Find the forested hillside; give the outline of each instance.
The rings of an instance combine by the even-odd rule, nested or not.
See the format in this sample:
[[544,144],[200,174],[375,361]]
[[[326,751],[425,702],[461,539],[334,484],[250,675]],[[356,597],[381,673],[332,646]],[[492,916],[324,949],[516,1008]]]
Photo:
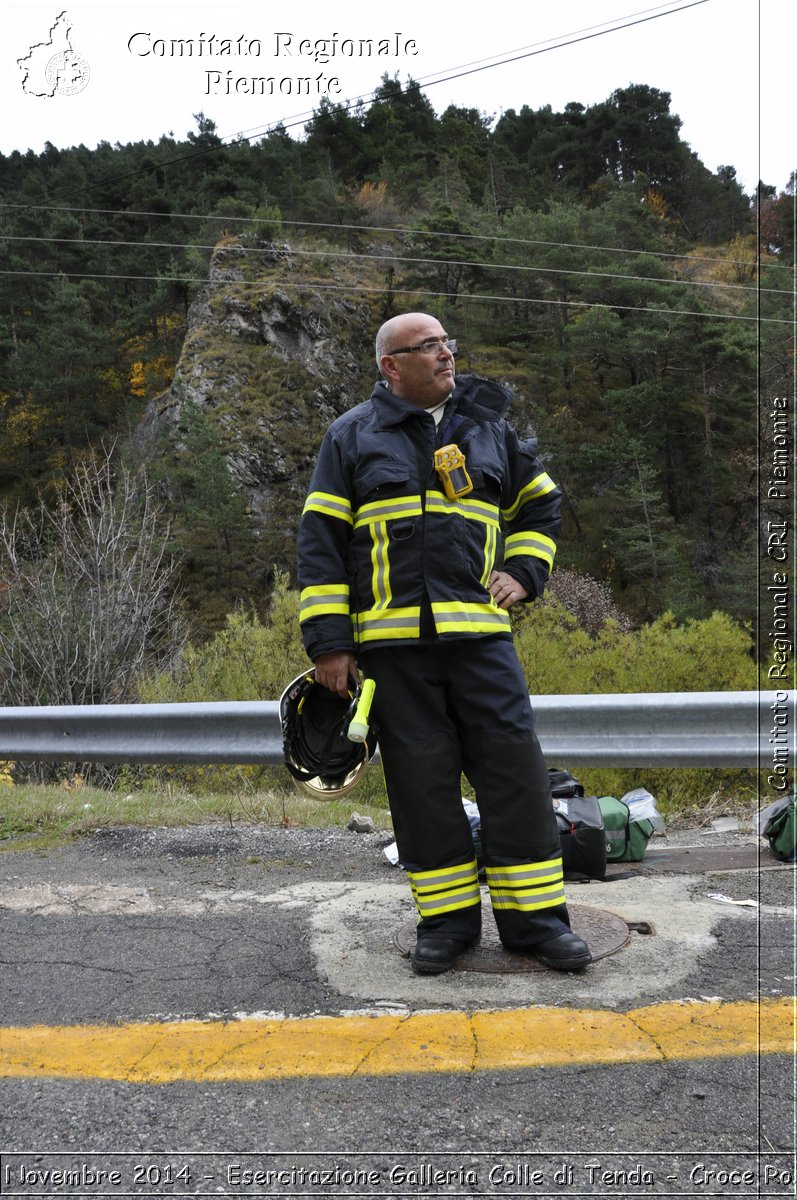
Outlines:
[[[710,171],[683,141],[668,94],[640,84],[620,89],[600,105],[505,112],[495,123],[473,109],[453,107],[438,115],[418,87],[384,78],[373,104],[350,109],[324,102],[299,138],[279,128],[258,141],[221,142],[212,121],[199,113],[196,132],[151,142],[0,156],[0,498],[12,507],[50,504],[80,464],[112,444],[120,461],[140,463],[146,446],[196,629],[210,632],[241,601],[262,610],[275,571],[293,570],[289,529],[324,426],[341,406],[359,401],[374,374],[371,339],[380,320],[406,307],[430,309],[461,342],[461,368],[504,378],[516,388],[515,424],[539,435],[549,471],[565,488],[567,525],[558,562],[606,582],[620,608],[638,623],[672,611],[679,620],[722,611],[749,621],[755,598],[757,388],[785,388],[792,362],[793,189],[762,185],[754,197],[744,195],[731,164]],[[324,352],[316,357],[310,386],[269,368],[267,339],[245,333],[277,288],[281,304],[315,312],[317,348],[328,342],[336,386],[324,377]],[[216,382],[234,376],[241,386],[180,407],[170,427],[155,419],[177,396],[176,364],[197,355],[197,305],[207,307],[219,337],[204,324],[203,365]],[[273,544],[262,536],[273,512],[240,483],[251,439],[281,460],[284,530]],[[280,429],[297,438],[288,418],[295,386],[303,443],[279,446]]]

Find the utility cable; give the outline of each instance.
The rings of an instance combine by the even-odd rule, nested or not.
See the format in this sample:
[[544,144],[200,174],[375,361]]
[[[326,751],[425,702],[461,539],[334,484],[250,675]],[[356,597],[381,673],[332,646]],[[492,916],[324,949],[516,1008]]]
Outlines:
[[[280,287],[311,289],[321,292],[331,291],[378,295],[396,294],[509,304],[541,305],[569,308],[602,309],[666,315],[672,317],[687,316],[763,324],[792,325],[792,320],[716,312],[706,312],[639,305],[632,305],[572,300],[560,300],[458,292],[435,291],[408,287],[378,288],[355,284],[324,284],[314,280],[292,281],[280,280]],[[241,288],[262,288],[262,281],[200,279],[180,276],[109,274],[55,271],[24,271],[0,269],[0,275],[13,276],[122,281],[175,282],[183,285],[218,286]]]
[[[591,32],[587,30],[571,35],[562,35],[563,39],[550,39],[552,43],[520,53],[509,52],[509,56],[485,65],[478,65],[464,69],[452,68],[453,74],[444,75],[425,84],[426,88],[474,74],[599,37],[654,20],[706,3],[709,0],[690,0],[690,2],[662,12],[656,12]],[[122,182],[140,175],[213,153],[229,143],[250,142],[276,129],[285,130],[310,123],[317,118],[317,113],[312,110],[309,120],[306,113],[296,118],[268,123],[255,132],[245,136],[237,134],[219,138],[217,144],[118,175],[99,180],[87,185],[91,189]],[[348,99],[335,106],[345,111],[364,103],[373,104],[380,89],[376,89],[364,98]],[[36,203],[32,202],[25,207],[36,208]]]
[[[37,206],[36,211],[48,211],[125,217],[130,216],[165,219],[212,221],[224,224],[271,224],[299,228],[324,229],[349,232],[399,234],[417,237],[472,241],[493,242],[531,246],[598,251],[609,253],[645,255],[653,257],[751,267],[752,263],[746,260],[730,259],[717,256],[661,251],[644,248],[628,248],[511,237],[503,235],[440,231],[398,226],[376,226],[286,219],[267,216],[240,217],[222,214],[166,213],[146,210],[98,209],[75,206],[49,206]],[[0,216],[4,210],[29,209],[27,205],[4,204],[0,202]],[[758,263],[760,267],[777,268],[781,263]]]
[[[621,18],[622,24],[604,22],[526,46],[507,51],[455,67],[447,68],[410,81],[412,85],[422,89],[536,56],[664,17],[707,2],[707,0],[691,0],[691,2],[673,7],[666,4],[628,14],[628,18]],[[234,135],[224,135],[221,140],[233,142],[239,140],[249,141],[266,134],[278,126],[282,129],[294,128],[298,124],[315,119],[315,110],[307,110],[300,114],[261,126],[255,126]],[[335,106],[347,112],[361,104],[373,104],[380,89],[376,89],[363,97],[345,99]]]
[[[488,271],[495,271],[572,276],[626,282],[640,282],[756,293],[763,292],[778,295],[791,294],[781,289],[712,281],[695,280],[672,277],[646,276],[551,266],[538,266],[487,261],[419,257],[391,254],[368,254],[349,251],[310,250],[299,247],[290,249],[290,257],[335,259],[374,262],[389,260],[393,263],[478,268]],[[103,246],[152,249],[197,250],[212,252],[217,249],[217,245],[194,243],[146,242],[108,239],[46,238],[21,235],[0,235],[0,242],[27,242],[79,246]],[[246,257],[272,255],[273,250],[247,246],[243,251]]]

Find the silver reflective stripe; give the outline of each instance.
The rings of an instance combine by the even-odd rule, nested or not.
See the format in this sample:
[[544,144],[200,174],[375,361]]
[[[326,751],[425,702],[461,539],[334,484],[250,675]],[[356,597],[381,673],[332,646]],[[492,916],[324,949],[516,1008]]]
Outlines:
[[419,496],[415,495],[388,501],[380,501],[364,505],[355,511],[354,518],[355,528],[361,525],[403,517],[422,516],[422,510]]
[[413,888],[413,893],[418,910],[422,916],[430,915],[443,910],[450,910],[454,908],[467,907],[481,902],[481,897],[478,885],[469,888],[453,889],[441,895],[434,897],[429,897],[419,894],[417,890]]
[[474,859],[472,862],[464,864],[460,867],[448,868],[436,873],[431,871],[417,872],[408,871],[408,874],[414,885],[424,888],[440,887],[455,883],[461,880],[468,880],[477,878],[477,867]]
[[389,541],[386,524],[381,521],[372,525],[371,532],[373,547],[372,553],[373,571],[373,591],[375,607],[386,607],[390,599],[388,580],[389,573],[388,552]]
[[437,492],[429,491],[426,495],[426,507],[427,513],[431,512],[460,517],[464,519],[473,520],[488,524],[497,528],[499,524],[499,510],[496,506],[483,501],[473,500],[468,497],[451,500]]
[[529,501],[553,490],[556,486],[553,481],[546,473],[542,473],[533,480],[520,491],[515,502],[509,509],[503,510],[503,515],[506,520],[513,520],[522,507]]
[[[396,629],[417,630],[418,624],[417,618],[404,618],[400,617],[392,618],[370,617],[372,618],[360,618],[358,621],[359,628],[362,632]],[[388,612],[391,610],[384,610]]]
[[489,624],[504,626],[510,623],[510,619],[507,613],[494,613],[481,611],[473,612],[464,611],[456,612],[440,612],[438,608],[433,606],[436,625],[464,623],[469,622],[480,625]]
[[485,868],[492,904],[497,908],[510,908],[520,910],[532,910],[537,908],[550,907],[565,901],[565,896],[561,857],[542,862]]
[[314,511],[340,517],[350,523],[352,519],[350,503],[344,498],[339,499],[327,493],[315,492],[308,497],[303,510],[303,514]]
[[531,551],[536,550],[540,556],[550,560],[553,556],[551,541],[545,541],[531,534],[524,535],[514,534],[507,537],[507,557],[524,550]]
[[337,592],[326,592],[304,597],[300,602],[300,620],[307,616],[310,610],[326,606],[343,606],[348,612],[349,594],[348,589]]
[[484,567],[480,581],[483,586],[487,589],[494,565],[496,553],[498,532],[496,528],[488,525],[485,532],[484,557]]
[[490,895],[492,904],[496,907],[511,907],[519,909],[531,909],[550,906],[565,902],[565,891],[563,885],[552,890],[533,889],[530,893],[503,892],[490,886]]
[[513,885],[530,881],[550,879],[562,876],[562,859],[552,860],[550,865],[540,866],[530,864],[528,867],[514,868],[486,867],[486,874],[489,882],[495,882],[499,884]]
[[477,865],[474,859],[467,863],[449,868],[443,868],[417,872],[408,871],[412,891],[419,915],[423,917],[473,906],[481,904]]

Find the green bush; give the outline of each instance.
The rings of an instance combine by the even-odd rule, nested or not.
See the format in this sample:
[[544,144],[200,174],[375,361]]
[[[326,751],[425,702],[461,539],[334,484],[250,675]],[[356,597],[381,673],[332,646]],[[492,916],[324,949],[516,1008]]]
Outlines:
[[[594,637],[587,633],[558,600],[549,597],[515,616],[515,641],[531,695],[596,694],[756,690],[757,681],[751,633],[719,611],[704,619],[691,619],[680,625],[670,613],[634,630],[622,630],[610,620]],[[644,786],[654,795],[664,816],[703,810],[711,800],[715,809],[749,813],[757,793],[755,772],[735,769],[701,768],[630,769],[588,768],[575,772],[589,793],[620,796],[633,787]],[[567,768],[567,762],[548,765]]]
[[309,665],[300,634],[298,619],[298,593],[289,587],[287,576],[278,575],[264,622],[256,614],[239,610],[228,614],[224,627],[201,646],[188,645],[183,651],[177,669],[146,678],[141,685],[141,701],[152,703],[201,702],[236,700],[277,700],[287,684],[301,671]]
[[755,690],[757,685],[751,633],[719,611],[704,619],[691,619],[680,625],[670,612],[639,628],[624,630],[610,620],[592,637],[556,598],[548,598],[519,612],[514,623],[517,650],[532,694],[567,694]]

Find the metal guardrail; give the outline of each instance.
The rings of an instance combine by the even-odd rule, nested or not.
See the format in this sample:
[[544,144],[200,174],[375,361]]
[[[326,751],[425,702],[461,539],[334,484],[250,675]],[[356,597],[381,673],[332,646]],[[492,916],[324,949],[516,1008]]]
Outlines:
[[[652,767],[772,767],[773,692],[726,692],[540,696],[533,698],[537,732],[546,760],[552,765]],[[274,764],[282,762],[282,741],[277,701],[0,708],[0,760],[189,764]],[[791,742],[794,737],[794,706],[797,693],[777,692],[780,708],[790,713]]]

